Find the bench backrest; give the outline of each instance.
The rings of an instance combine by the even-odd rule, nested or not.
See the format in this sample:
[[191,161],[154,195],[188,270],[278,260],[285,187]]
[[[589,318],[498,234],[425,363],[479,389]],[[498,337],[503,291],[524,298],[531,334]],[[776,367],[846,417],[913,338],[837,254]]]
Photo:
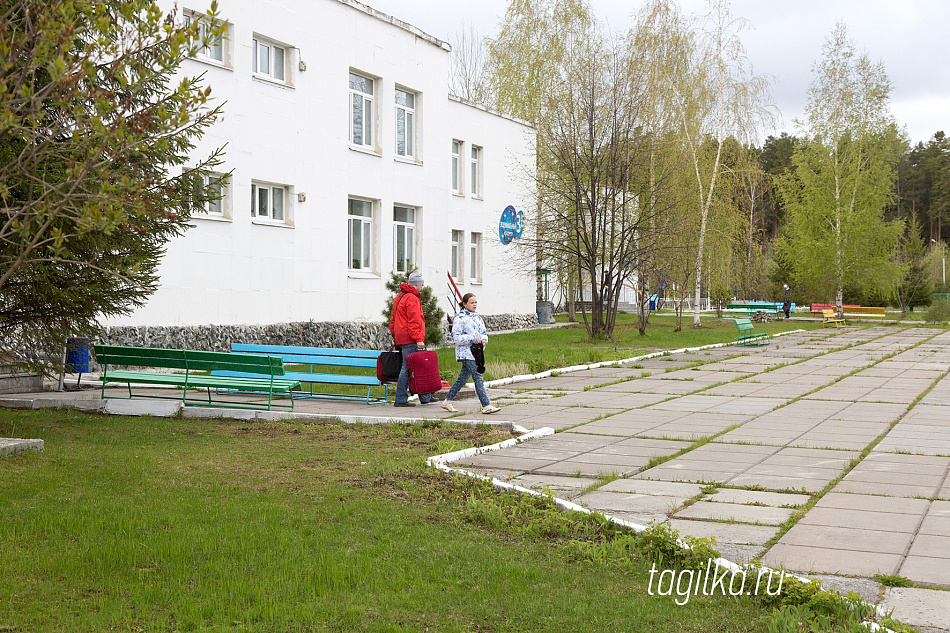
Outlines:
[[748,319],[736,318],[738,319],[734,319],[737,329],[741,332],[748,330],[752,330],[754,326],[753,326],[752,322]]
[[335,348],[323,348],[292,346],[246,344],[234,343],[232,347],[232,352],[243,354],[257,353],[279,356],[285,364],[319,365],[370,368],[376,368],[376,360],[382,351]]
[[886,315],[886,310],[882,307],[873,307],[855,306],[853,307],[849,307],[847,311],[854,314],[877,315]]
[[216,371],[214,370],[245,372],[274,376],[284,376],[284,365],[282,359],[278,356],[273,356],[254,354],[238,354],[226,352],[194,351],[186,349],[185,354],[188,369],[192,371]]
[[837,318],[837,313],[835,310],[831,309],[822,309],[822,314],[823,318]]
[[270,356],[187,350],[106,345],[96,344],[94,350],[97,362],[102,365],[115,365],[139,367],[178,369],[193,371],[203,371],[224,370],[248,372],[273,376],[284,376],[283,362],[279,356]]
[[101,365],[114,365],[177,369],[187,369],[184,350],[95,344],[93,348],[97,363]]

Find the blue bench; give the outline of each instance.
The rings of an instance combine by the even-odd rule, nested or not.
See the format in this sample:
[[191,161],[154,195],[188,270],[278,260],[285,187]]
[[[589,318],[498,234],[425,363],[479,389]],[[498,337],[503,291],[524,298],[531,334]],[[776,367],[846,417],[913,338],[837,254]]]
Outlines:
[[[231,348],[231,353],[246,354],[262,354],[281,357],[285,367],[284,378],[309,384],[309,392],[295,392],[294,397],[300,397],[353,400],[364,400],[369,404],[385,404],[388,400],[388,384],[382,383],[375,376],[376,361],[381,351],[370,350],[246,344],[234,343]],[[367,390],[365,397],[334,393],[314,393],[314,385],[331,384],[365,386]],[[320,366],[363,368],[372,368],[374,372],[372,376],[367,375],[340,373],[319,373],[314,369]],[[219,371],[211,373],[216,376],[249,377],[253,375],[239,372]],[[308,365],[309,371],[297,371],[287,365]],[[384,392],[382,396],[372,395],[372,388],[382,386]]]

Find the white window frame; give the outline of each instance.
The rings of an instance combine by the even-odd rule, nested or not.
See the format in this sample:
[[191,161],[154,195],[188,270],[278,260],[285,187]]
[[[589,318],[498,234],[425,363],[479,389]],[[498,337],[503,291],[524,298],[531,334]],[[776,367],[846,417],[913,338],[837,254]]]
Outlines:
[[219,188],[220,198],[216,201],[205,201],[202,205],[202,210],[193,215],[192,218],[207,219],[231,219],[230,190],[230,180],[227,175],[214,172],[200,176],[202,188],[208,187],[214,180]]
[[[395,122],[395,152],[398,157],[414,160],[416,156],[417,142],[416,144],[417,126],[416,104],[418,100],[417,93],[397,87],[394,95],[396,117]],[[399,98],[403,95],[407,96],[405,100],[411,103],[399,103]],[[400,117],[403,121],[403,130],[400,132]]]
[[482,283],[482,273],[483,253],[482,249],[483,239],[482,233],[470,232],[470,281],[473,283]]
[[[290,47],[278,43],[262,36],[255,34],[252,41],[252,71],[255,77],[287,85],[291,83]],[[264,63],[266,60],[266,69]]]
[[464,237],[465,231],[453,229],[451,231],[450,256],[450,271],[454,280],[461,282],[464,281]]
[[482,162],[483,148],[479,146],[471,145],[470,172],[471,180],[470,182],[471,196],[478,199],[482,198],[482,184],[483,180],[482,173]]
[[[407,273],[412,269],[416,261],[416,228],[419,212],[418,208],[404,205],[394,205],[393,210],[393,272]],[[412,215],[411,221],[397,220],[397,210],[409,211]],[[401,236],[404,247],[403,257],[399,257],[399,246]]]
[[464,147],[464,142],[453,138],[452,145],[452,191],[454,195],[464,195],[464,190],[462,164],[462,154]]
[[291,205],[292,189],[289,185],[256,180],[251,182],[251,217],[253,222],[280,225],[292,225],[292,209]]
[[[229,28],[225,22],[225,33],[214,40],[210,46],[204,46],[197,51],[196,55],[193,59],[215,65],[226,67],[231,67],[230,50],[230,40],[228,36]],[[198,40],[203,39],[212,24],[211,18],[199,12],[187,10],[183,12],[185,25],[188,26],[197,21],[199,25]]]
[[[363,198],[349,197],[348,201],[347,216],[347,267],[351,272],[374,273],[376,267],[375,244],[376,237],[375,220],[378,205],[376,201]],[[354,267],[354,244],[353,237],[355,228],[358,228],[360,251],[358,261]],[[353,203],[360,203],[360,205],[369,205],[369,216],[353,213]]]
[[[375,151],[376,129],[376,110],[374,106],[378,91],[376,78],[370,76],[351,69],[349,73],[349,98],[348,135],[350,146]],[[355,110],[359,104],[362,121],[361,138],[357,139],[355,133]],[[353,87],[353,78],[359,78],[369,82],[370,93]]]

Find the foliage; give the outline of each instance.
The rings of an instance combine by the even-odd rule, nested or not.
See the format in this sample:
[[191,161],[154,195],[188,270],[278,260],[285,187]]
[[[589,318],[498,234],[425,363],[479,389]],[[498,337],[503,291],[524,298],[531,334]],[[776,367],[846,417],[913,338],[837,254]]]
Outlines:
[[[24,355],[17,363],[34,370],[52,372],[59,363],[66,337],[95,333],[99,317],[126,313],[143,304],[158,285],[157,267],[167,241],[185,232],[191,213],[214,195],[213,187],[201,187],[199,178],[218,163],[219,151],[185,169],[195,144],[219,112],[208,107],[209,92],[195,76],[171,83],[183,60],[221,33],[219,26],[210,28],[199,39],[197,22],[188,27],[178,25],[173,12],[164,17],[151,0],[83,0],[57,2],[10,0],[0,14],[0,238],[0,337],[5,350]],[[214,22],[216,7],[213,2],[209,21]]]
[[[425,342],[428,347],[440,344],[444,340],[443,327],[444,312],[438,305],[438,301],[431,287],[423,286],[419,291],[425,322]],[[391,293],[387,300],[382,314],[385,318],[384,325],[388,326],[391,320],[393,301],[400,292],[400,284],[407,283],[410,274],[417,271],[416,267],[404,273],[391,272],[390,280],[386,283],[386,288]]]
[[901,281],[897,286],[894,294],[903,316],[909,308],[929,304],[931,300],[932,285],[929,274],[925,266],[925,244],[921,234],[916,213],[912,213],[905,232],[900,244],[899,256],[904,269]]
[[779,246],[788,261],[794,262],[793,285],[825,298],[834,295],[841,315],[845,287],[891,289],[899,277],[893,256],[904,227],[900,221],[885,222],[883,210],[892,198],[896,164],[904,142],[889,111],[890,84],[881,64],[871,62],[867,55],[857,56],[843,24],[839,23],[825,43],[821,60],[817,63],[806,109],[808,134],[795,148],[793,159],[794,171],[788,172],[779,185],[789,220]]
[[934,300],[927,309],[924,316],[925,320],[930,323],[938,324],[950,321],[950,301],[943,298],[939,298]]

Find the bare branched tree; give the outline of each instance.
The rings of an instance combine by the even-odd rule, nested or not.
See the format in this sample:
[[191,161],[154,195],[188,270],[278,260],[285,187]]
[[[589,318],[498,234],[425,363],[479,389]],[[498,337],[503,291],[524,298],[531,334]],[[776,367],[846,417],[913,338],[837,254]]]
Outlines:
[[490,85],[486,72],[488,53],[484,38],[478,35],[473,25],[469,23],[464,25],[453,37],[451,43],[452,51],[450,56],[449,79],[449,91],[454,95],[475,103],[491,106],[493,99]]

